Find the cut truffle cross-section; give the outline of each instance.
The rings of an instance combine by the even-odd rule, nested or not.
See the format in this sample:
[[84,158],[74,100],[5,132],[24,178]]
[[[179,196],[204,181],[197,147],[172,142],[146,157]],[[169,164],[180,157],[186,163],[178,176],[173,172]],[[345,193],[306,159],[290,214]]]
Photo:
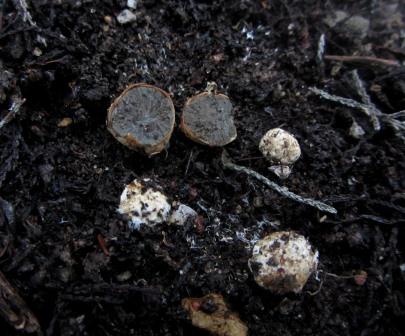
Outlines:
[[211,91],[201,93],[192,97],[186,102],[181,119],[181,128],[187,137],[198,143],[214,147],[224,146],[231,142],[237,137],[237,133],[232,114],[232,104],[227,96],[222,94],[218,94]]
[[124,91],[113,103],[109,108],[107,120],[107,128],[118,141],[130,148],[146,155],[151,156],[160,152],[166,147],[173,131],[175,119],[175,112],[173,103],[168,93],[156,87],[146,84],[134,84],[127,87]]

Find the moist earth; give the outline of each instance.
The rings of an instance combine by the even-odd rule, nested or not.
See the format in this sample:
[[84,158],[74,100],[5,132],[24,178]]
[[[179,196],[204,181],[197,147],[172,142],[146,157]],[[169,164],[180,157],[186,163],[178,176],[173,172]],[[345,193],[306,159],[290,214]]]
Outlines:
[[[405,110],[404,5],[399,1],[211,1],[138,0],[136,8],[127,8],[126,0],[7,1],[0,1],[0,120],[21,104],[12,119],[0,128],[0,270],[33,311],[45,335],[208,335],[192,326],[181,304],[183,298],[219,293],[249,328],[250,335],[402,335],[405,310],[405,220],[405,167],[404,140],[385,122],[379,132],[374,130],[368,117],[358,111],[318,97],[308,90],[313,86],[339,96],[360,100],[351,82],[351,72],[356,68],[373,103],[385,114]],[[208,81],[216,81],[219,91],[231,98],[238,138],[225,148],[234,162],[251,168],[298,194],[327,202],[339,211],[334,216],[284,198],[247,175],[225,170],[220,161],[222,149],[194,144],[177,128],[186,99],[203,91]],[[167,150],[149,159],[118,143],[105,128],[108,107],[127,85],[142,82],[157,86],[171,94],[176,110],[176,127]],[[254,242],[273,231],[293,230],[307,237],[320,254],[319,272],[310,278],[301,294],[276,295],[257,286],[247,264]],[[168,196],[197,210],[199,218],[182,226],[164,225],[132,232],[117,210],[122,189],[135,178],[156,178]],[[268,163],[261,155],[257,144],[268,129],[280,127],[295,135],[303,151],[288,180],[281,181],[268,170]],[[324,55],[370,56],[387,61],[380,63],[364,58],[357,62],[332,60]],[[121,25],[116,18],[126,8],[133,12],[129,22]],[[0,319],[1,335],[21,334]],[[354,119],[365,131],[354,137],[349,133]],[[367,273],[365,283],[355,281],[354,275]]]

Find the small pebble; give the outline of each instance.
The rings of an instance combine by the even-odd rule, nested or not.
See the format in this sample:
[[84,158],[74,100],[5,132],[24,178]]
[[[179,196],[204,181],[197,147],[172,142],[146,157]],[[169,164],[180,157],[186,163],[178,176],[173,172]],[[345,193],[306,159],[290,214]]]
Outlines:
[[138,0],[127,0],[127,7],[132,9],[136,9],[138,4]]
[[127,9],[126,9],[122,11],[117,15],[117,21],[121,24],[125,24],[136,21],[136,16],[134,13]]
[[364,271],[358,271],[360,272],[354,275],[354,280],[357,285],[362,286],[364,285],[367,279],[368,273]]
[[128,280],[132,277],[132,273],[129,271],[124,271],[124,272],[117,275],[116,277],[119,282],[123,282]]
[[65,118],[64,118],[60,121],[59,122],[57,126],[61,128],[67,127],[71,125],[73,121],[71,118],[67,117]]
[[195,210],[188,206],[184,204],[180,204],[173,210],[171,215],[169,219],[169,223],[181,226],[185,224],[188,220],[192,220],[196,218],[198,214]]

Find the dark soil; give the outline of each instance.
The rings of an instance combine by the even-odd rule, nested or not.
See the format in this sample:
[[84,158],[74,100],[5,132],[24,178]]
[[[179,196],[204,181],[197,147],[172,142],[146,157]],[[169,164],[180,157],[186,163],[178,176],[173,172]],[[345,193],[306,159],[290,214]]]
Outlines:
[[[365,55],[404,62],[404,7],[398,7],[390,14],[388,1],[215,1],[171,1],[138,0],[137,21],[121,26],[115,18],[126,6],[125,0],[28,0],[29,9],[36,26],[32,26],[13,5],[19,1],[0,1],[2,12],[0,39],[0,121],[15,99],[26,99],[16,117],[0,129],[0,269],[11,284],[16,288],[39,321],[45,335],[206,335],[192,326],[180,305],[183,297],[220,293],[247,324],[251,335],[403,335],[405,312],[405,274],[399,266],[405,264],[405,157],[403,140],[386,124],[376,133],[361,113],[311,95],[307,87],[314,86],[344,97],[359,99],[350,83],[350,71],[357,68],[374,103],[386,114],[405,109],[405,67],[382,67],[369,62],[357,63],[317,62],[318,40],[325,33],[327,55]],[[217,82],[219,91],[231,97],[239,137],[225,148],[235,162],[258,171],[299,194],[321,200],[336,207],[339,214],[325,216],[317,210],[285,199],[249,177],[224,169],[220,161],[221,151],[190,142],[176,126],[167,151],[148,159],[118,143],[105,128],[107,108],[128,84],[142,82],[153,84],[172,94],[178,123],[185,100],[204,89],[208,80]],[[313,276],[300,295],[277,296],[256,286],[247,264],[253,241],[271,231],[292,229],[306,236],[320,251],[319,281]],[[198,221],[182,227],[163,225],[155,229],[132,232],[116,211],[122,189],[136,177],[154,177],[170,196],[194,208],[200,215]],[[261,136],[272,127],[281,127],[296,135],[304,152],[288,181],[279,181],[269,170],[257,147]],[[337,8],[370,19],[370,29],[364,39],[342,30],[329,28],[322,20]],[[348,134],[354,116],[367,133],[359,141]],[[369,276],[361,286],[351,276],[365,270]],[[19,335],[1,319],[1,335]],[[72,125],[57,127],[62,118],[72,118]]]

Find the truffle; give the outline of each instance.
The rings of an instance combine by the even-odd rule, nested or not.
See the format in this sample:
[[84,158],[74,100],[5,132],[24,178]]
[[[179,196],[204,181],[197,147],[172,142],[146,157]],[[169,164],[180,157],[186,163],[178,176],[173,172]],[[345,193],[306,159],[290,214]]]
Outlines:
[[305,237],[294,232],[286,231],[273,233],[258,241],[253,248],[252,256],[248,263],[257,284],[264,288],[276,293],[283,294],[289,292],[300,292],[311,274],[317,269],[318,261],[318,252],[313,250],[310,244]]
[[286,178],[290,175],[292,166],[299,158],[301,154],[300,145],[294,136],[288,132],[280,128],[275,128],[268,131],[262,138],[259,144],[259,149],[263,155],[263,156],[273,165],[269,168],[281,178]]
[[208,86],[208,92],[204,92],[189,98],[184,107],[180,126],[185,135],[195,142],[213,147],[219,147],[224,146],[236,139],[237,133],[232,114],[232,104],[226,95],[217,93]]
[[159,153],[167,146],[174,128],[175,116],[175,112],[173,103],[168,93],[158,88],[151,85],[141,83],[131,85],[125,89],[123,93],[113,102],[109,109],[107,119],[107,127],[111,134],[120,142],[131,149],[138,151],[148,156],[151,156]]
[[119,209],[118,207],[118,212],[128,217],[130,229],[139,229],[140,225],[146,225],[152,227],[163,222],[168,221],[171,209],[171,206],[166,196],[156,187],[148,186],[150,183],[150,179],[145,179],[140,181],[135,179],[134,181],[128,184],[121,195]]

